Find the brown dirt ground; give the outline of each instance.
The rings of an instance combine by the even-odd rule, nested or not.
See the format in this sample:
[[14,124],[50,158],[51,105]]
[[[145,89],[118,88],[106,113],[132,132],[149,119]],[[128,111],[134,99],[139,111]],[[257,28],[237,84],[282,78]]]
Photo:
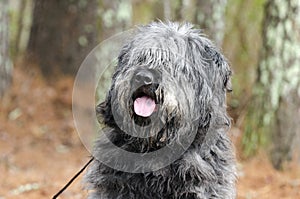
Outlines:
[[[25,72],[17,66],[14,71],[14,78],[12,86],[10,90],[0,103],[0,199],[17,198],[29,198],[33,199],[42,198],[51,198],[89,159],[90,154],[81,143],[74,127],[71,109],[72,104],[71,99],[72,93],[73,79],[69,77],[63,77],[51,84],[47,84],[41,77],[37,70],[31,69],[31,72]],[[265,155],[263,153],[249,160],[239,161],[238,199],[252,199],[256,198],[265,199],[271,198],[290,199],[300,198],[300,168],[291,164],[285,170],[281,172],[274,170]],[[60,198],[85,198],[88,191],[82,190],[81,176],[67,189]],[[27,66],[25,68],[31,68]]]

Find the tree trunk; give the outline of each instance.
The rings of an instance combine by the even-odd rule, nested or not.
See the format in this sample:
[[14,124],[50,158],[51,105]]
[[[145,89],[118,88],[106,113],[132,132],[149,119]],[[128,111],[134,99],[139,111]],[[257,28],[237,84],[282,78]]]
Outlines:
[[138,0],[134,0],[136,1],[132,1],[132,14],[133,24],[146,24],[153,20],[163,19],[167,16],[165,15],[170,15],[173,13],[165,13],[166,10],[165,5],[169,3],[167,1],[155,0],[148,1]]
[[8,30],[9,32],[8,19],[8,0],[3,0],[1,1],[0,2],[0,39],[1,43],[0,48],[0,97],[2,97],[3,96],[5,91],[9,86],[11,82],[11,73],[12,67],[9,58],[9,37]]
[[28,3],[29,2],[24,0],[20,2],[18,12],[19,12],[17,22],[17,30],[14,48],[15,53],[14,51],[15,56],[18,56],[20,48],[21,35],[22,35],[24,24],[23,20],[25,16],[24,15],[26,7],[26,3]]
[[225,11],[227,0],[195,0],[197,1],[191,0],[187,1],[181,0],[174,0],[172,5],[173,5],[172,11],[173,17],[176,21],[189,21],[195,24],[198,28],[202,29],[205,34],[218,46],[221,47],[225,31],[224,21],[225,17]]
[[129,0],[118,1],[106,0],[102,0],[101,3],[100,7],[101,19],[101,41],[106,39],[116,34],[128,29],[131,25],[132,13],[131,1]]
[[28,47],[28,55],[40,66],[43,73],[46,77],[61,72],[68,74],[75,74],[83,60],[93,47],[95,47],[97,39],[96,28],[97,0],[49,0],[35,0],[34,3],[33,19]]
[[195,24],[199,25],[200,28],[203,29],[205,34],[206,34],[220,47],[222,44],[223,39],[224,35],[224,28],[225,20],[224,22],[225,14],[225,10],[227,2],[227,0],[197,0],[196,3],[196,9],[195,13],[194,22]]
[[[253,98],[253,103],[250,108],[247,116],[246,125],[246,133],[244,137],[255,137],[255,139],[244,139],[244,142],[253,142],[252,145],[258,145],[257,140],[266,140],[269,138],[273,144],[273,148],[270,155],[273,164],[277,169],[281,168],[283,163],[299,153],[300,149],[300,124],[299,120],[300,116],[300,40],[300,1],[294,1],[290,0],[284,1],[278,1],[268,0],[265,6],[265,16],[263,30],[263,48],[261,52],[261,57],[258,70],[258,77]],[[270,135],[269,137],[264,135]]]

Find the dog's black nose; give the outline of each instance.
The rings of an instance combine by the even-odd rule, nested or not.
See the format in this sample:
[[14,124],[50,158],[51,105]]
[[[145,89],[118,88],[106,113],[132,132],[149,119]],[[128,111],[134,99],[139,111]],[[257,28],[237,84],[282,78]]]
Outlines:
[[153,83],[153,79],[154,79],[152,72],[147,70],[142,70],[136,73],[134,79],[135,77],[135,82],[139,84],[145,85],[149,85]]

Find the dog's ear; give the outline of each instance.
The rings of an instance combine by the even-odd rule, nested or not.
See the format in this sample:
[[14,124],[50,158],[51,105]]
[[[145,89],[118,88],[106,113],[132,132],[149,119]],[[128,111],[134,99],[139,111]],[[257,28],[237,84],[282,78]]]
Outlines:
[[129,56],[131,52],[132,48],[132,44],[130,43],[128,43],[124,45],[121,50],[118,57],[118,62],[117,69],[123,68],[122,67],[122,66],[126,66],[128,64],[130,56]]
[[101,103],[96,106],[96,115],[97,119],[100,124],[104,124],[110,126],[114,125],[115,123],[112,112],[111,108],[111,104],[110,95],[109,95],[104,102]]
[[[227,90],[227,92],[231,92],[232,91],[231,82],[231,78],[232,72],[228,63],[224,56],[214,47],[212,46],[205,46],[205,50],[208,56],[211,65],[210,70],[212,70],[214,75],[211,77],[214,85],[214,99],[215,97],[214,103],[218,102],[219,104],[216,105],[223,105],[223,107],[227,107],[225,106],[224,106],[226,102],[226,96],[225,94]],[[223,109],[216,108],[215,110],[214,108],[214,119],[213,119],[215,124],[220,125],[230,126],[231,121],[227,114],[225,110],[221,111],[219,111]]]
[[207,46],[205,46],[205,50],[209,56],[212,60],[214,65],[215,65],[217,71],[216,72],[218,73],[222,80],[222,83],[223,89],[227,91],[228,92],[232,92],[231,79],[232,72],[228,63],[224,56],[217,50],[215,48]]
[[96,106],[96,116],[99,123],[102,123],[103,121],[103,116],[106,115],[107,109],[107,102],[105,101],[103,102],[102,102]]

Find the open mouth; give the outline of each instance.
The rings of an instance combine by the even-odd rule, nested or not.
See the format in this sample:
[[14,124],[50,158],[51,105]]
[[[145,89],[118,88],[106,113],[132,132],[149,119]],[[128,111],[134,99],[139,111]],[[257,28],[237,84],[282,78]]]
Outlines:
[[150,117],[157,109],[157,105],[156,96],[155,92],[158,86],[157,84],[149,84],[151,85],[146,85],[142,86],[135,91],[132,96],[133,104],[133,111],[135,114],[136,115],[145,118]]

